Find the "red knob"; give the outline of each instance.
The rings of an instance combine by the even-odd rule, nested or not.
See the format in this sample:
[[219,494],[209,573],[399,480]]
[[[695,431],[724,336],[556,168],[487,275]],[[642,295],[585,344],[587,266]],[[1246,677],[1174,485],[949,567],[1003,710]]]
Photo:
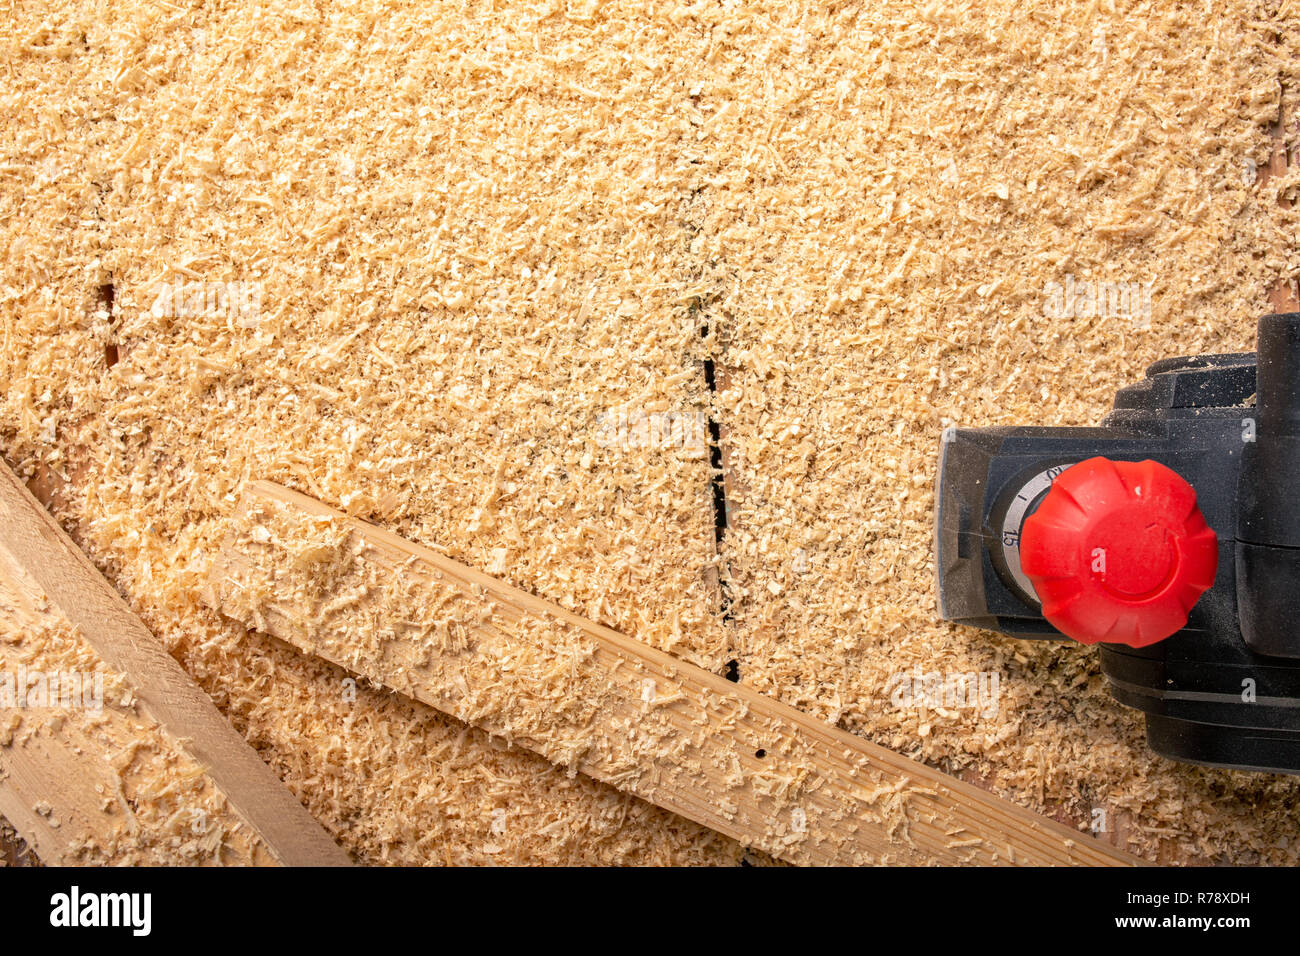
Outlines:
[[1020,550],[1021,566],[1042,602],[1043,617],[1064,634],[1087,645],[1101,641],[1144,647],[1165,639],[1184,626],[1191,608],[1215,580],[1218,557],[1217,538],[1197,507],[1195,489],[1173,470],[1153,460],[1132,463],[1094,457],[1068,468],[1058,476],[1039,507],[1023,524]]

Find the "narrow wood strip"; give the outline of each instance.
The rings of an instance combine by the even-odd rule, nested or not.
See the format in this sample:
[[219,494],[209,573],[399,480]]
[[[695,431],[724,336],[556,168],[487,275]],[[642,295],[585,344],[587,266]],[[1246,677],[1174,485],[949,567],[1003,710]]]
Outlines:
[[561,607],[278,485],[260,481],[246,488],[232,532],[210,570],[208,599],[226,614],[404,694],[755,847],[795,863],[1137,864],[1139,860],[1052,821],[572,613]]

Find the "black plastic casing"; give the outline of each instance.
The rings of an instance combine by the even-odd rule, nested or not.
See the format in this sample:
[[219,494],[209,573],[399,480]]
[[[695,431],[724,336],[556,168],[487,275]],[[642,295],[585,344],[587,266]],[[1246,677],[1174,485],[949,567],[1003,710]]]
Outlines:
[[1300,491],[1300,443],[1300,314],[1265,316],[1260,322],[1261,369],[1257,377],[1257,352],[1169,359],[1150,366],[1142,382],[1119,391],[1113,411],[1098,429],[1020,427],[952,430],[944,436],[936,498],[936,548],[940,612],[948,620],[1024,638],[1064,639],[1043,617],[1037,603],[1015,586],[998,536],[1008,504],[1025,482],[1045,469],[1098,456],[1127,461],[1153,459],[1175,470],[1195,488],[1200,510],[1220,541],[1216,581],[1192,609],[1185,629],[1143,650],[1112,644],[1099,644],[1101,668],[1117,701],[1146,713],[1148,743],[1154,751],[1177,760],[1247,769],[1300,773]]

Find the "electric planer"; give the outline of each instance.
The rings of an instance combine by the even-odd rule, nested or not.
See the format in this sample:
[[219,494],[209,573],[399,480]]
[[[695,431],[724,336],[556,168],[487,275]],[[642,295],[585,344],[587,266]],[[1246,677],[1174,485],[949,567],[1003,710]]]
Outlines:
[[1005,427],[948,429],[943,436],[936,499],[936,559],[940,613],[946,620],[1026,639],[1070,639],[1099,646],[1101,670],[1118,702],[1144,711],[1149,747],[1175,760],[1242,769],[1300,773],[1300,313],[1266,315],[1259,320],[1256,352],[1171,358],[1152,365],[1141,382],[1121,389],[1100,428]]

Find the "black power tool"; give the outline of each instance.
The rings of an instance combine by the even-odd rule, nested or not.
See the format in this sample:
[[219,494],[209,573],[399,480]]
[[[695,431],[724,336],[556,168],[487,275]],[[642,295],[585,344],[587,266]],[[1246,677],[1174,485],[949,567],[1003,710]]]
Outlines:
[[1167,359],[1150,366],[1142,382],[1119,390],[1113,410],[1098,428],[1009,427],[949,430],[944,434],[936,494],[937,562],[940,612],[945,619],[1022,638],[1070,639],[1099,644],[1101,668],[1117,701],[1145,712],[1149,747],[1175,760],[1249,770],[1300,773],[1300,313],[1266,315],[1259,320],[1256,352]]

